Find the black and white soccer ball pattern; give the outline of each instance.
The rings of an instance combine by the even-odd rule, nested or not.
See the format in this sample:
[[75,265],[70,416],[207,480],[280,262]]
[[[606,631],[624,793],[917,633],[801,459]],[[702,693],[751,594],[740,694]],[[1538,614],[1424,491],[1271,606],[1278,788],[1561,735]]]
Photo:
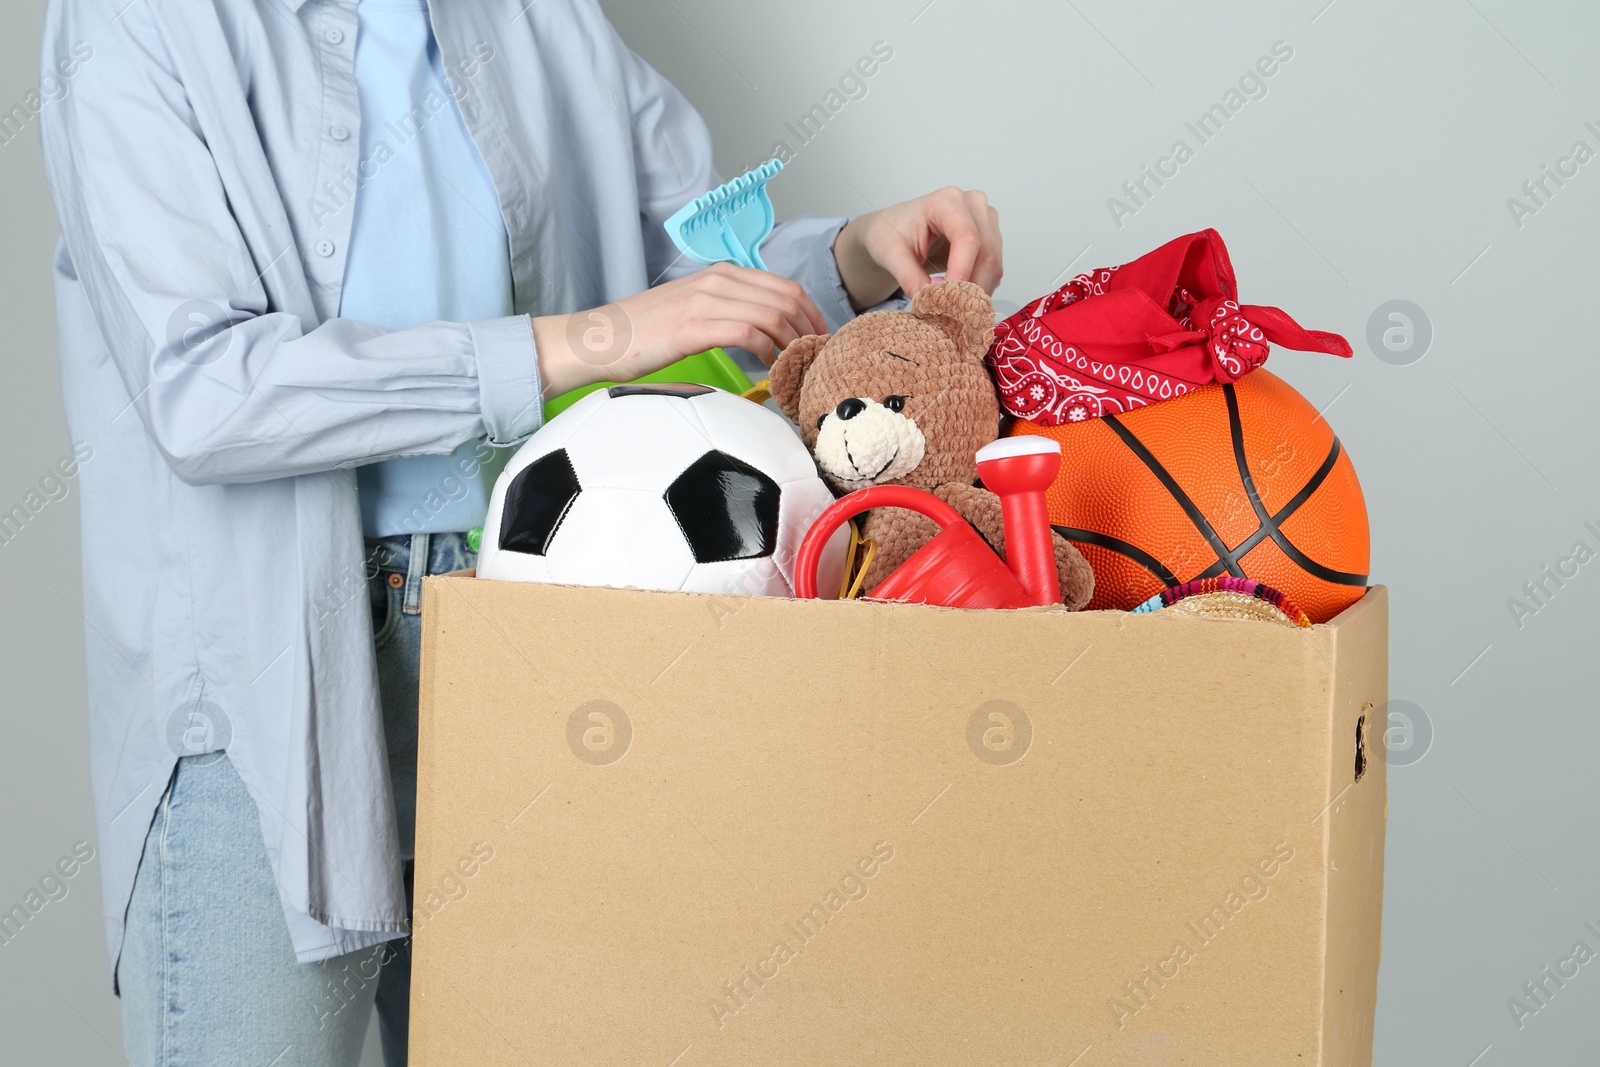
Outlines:
[[[480,578],[738,595],[793,596],[795,556],[811,523],[833,500],[803,442],[782,416],[732,393],[697,385],[622,385],[591,393],[537,431],[502,470],[492,495],[478,565]],[[840,530],[829,543],[818,577],[824,596],[837,592],[848,534]]]

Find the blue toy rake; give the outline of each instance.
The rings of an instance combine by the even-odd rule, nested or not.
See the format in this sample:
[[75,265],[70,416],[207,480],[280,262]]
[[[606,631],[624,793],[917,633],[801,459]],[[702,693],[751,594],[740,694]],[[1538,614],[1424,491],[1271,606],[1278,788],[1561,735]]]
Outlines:
[[761,270],[767,269],[759,254],[759,247],[774,228],[774,209],[767,191],[767,182],[784,167],[782,160],[774,159],[689,202],[666,222],[665,227],[677,247],[691,260],[704,265],[726,262]]

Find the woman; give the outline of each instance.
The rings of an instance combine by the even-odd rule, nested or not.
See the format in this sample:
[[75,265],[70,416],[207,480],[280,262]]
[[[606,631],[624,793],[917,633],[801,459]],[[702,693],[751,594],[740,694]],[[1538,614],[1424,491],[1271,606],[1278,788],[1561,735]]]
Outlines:
[[389,1064],[404,1063],[409,860],[413,820],[418,589],[423,575],[473,564],[463,531],[479,522],[504,453],[540,426],[542,400],[595,380],[634,378],[708,346],[739,346],[769,359],[787,343],[927,283],[929,267],[994,288],[1001,274],[998,220],[980,193],[947,190],[856,219],[803,218],[779,226],[762,250],[774,273],[694,266],[677,257],[661,223],[716,183],[707,128],[685,99],[623,44],[592,0],[454,0],[431,11],[419,0],[52,0],[42,61],[71,88],[42,118],[45,159],[64,235],[55,260],[64,390],[71,436],[93,448],[81,476],[92,756],[108,943],[131,1063],[354,1064],[375,1001]]

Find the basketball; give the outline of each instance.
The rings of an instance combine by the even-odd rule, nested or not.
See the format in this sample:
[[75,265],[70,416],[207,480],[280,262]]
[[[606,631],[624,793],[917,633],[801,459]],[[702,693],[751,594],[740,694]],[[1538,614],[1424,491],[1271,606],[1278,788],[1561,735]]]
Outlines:
[[1164,589],[1193,579],[1226,575],[1252,579],[1288,595],[1315,622],[1325,622],[1364,595],[1369,567],[1369,529],[1364,501],[1353,465],[1329,425],[1297,390],[1262,368],[1227,384],[1204,384],[1183,395],[1127,412],[1049,427],[1018,419],[1008,433],[1051,437],[1062,444],[1062,472],[1048,493],[1049,519],[1057,531],[1077,545],[1096,572],[1096,590],[1088,609],[1130,610]]

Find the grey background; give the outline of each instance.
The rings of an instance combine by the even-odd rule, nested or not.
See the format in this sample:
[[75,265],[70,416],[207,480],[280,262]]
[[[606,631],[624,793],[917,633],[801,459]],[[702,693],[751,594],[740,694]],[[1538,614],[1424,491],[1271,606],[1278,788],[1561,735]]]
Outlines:
[[[1600,73],[1600,6],[1491,0],[1097,3],[1086,0],[816,0],[606,0],[622,36],[681,87],[709,120],[725,175],[762,160],[780,139],[798,154],[773,189],[781,211],[866,212],[949,183],[986,190],[1003,215],[1009,269],[998,298],[1020,305],[1082,269],[1123,262],[1181,233],[1215,225],[1229,242],[1246,301],[1281,305],[1310,327],[1342,331],[1359,350],[1353,361],[1277,350],[1269,365],[1325,410],[1359,470],[1372,517],[1374,577],[1392,587],[1392,695],[1421,709],[1433,734],[1424,758],[1392,769],[1377,1060],[1382,1065],[1565,1065],[1595,1061],[1600,963],[1588,965],[1519,1030],[1505,1002],[1581,939],[1600,949],[1583,922],[1600,920],[1595,637],[1600,634],[1600,559],[1587,564],[1519,627],[1507,602],[1581,540],[1600,550],[1600,481],[1596,468],[1595,246],[1600,160],[1590,161],[1519,228],[1506,202],[1580,140],[1600,151]],[[0,555],[0,739],[0,904],[9,909],[92,825],[88,790],[75,502],[70,498],[46,508]],[[0,393],[0,511],[19,500],[69,447],[60,411],[47,263],[56,232],[33,129],[0,149],[5,237],[0,273],[7,379]],[[0,1062],[117,1064],[120,1028],[102,954],[94,868],[0,952]],[[1280,39],[1295,54],[1193,159],[1119,228],[1106,203],[1178,138]],[[1379,360],[1366,342],[1369,318],[1389,300],[1411,300],[1432,323],[1431,349],[1405,366]],[[37,82],[36,43],[42,4],[14,5],[1,45],[0,101],[7,108]],[[895,55],[808,145],[786,130],[880,39]]]

